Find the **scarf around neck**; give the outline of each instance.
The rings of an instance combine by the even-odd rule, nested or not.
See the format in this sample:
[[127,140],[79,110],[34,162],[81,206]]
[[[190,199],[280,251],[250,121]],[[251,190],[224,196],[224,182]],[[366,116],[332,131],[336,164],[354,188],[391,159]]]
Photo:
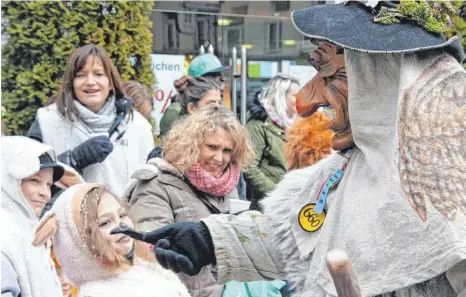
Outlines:
[[79,114],[79,119],[94,133],[107,133],[116,116],[115,96],[110,96],[107,100],[101,109],[96,113],[92,111],[78,100],[75,100],[75,105],[77,110]]
[[280,127],[284,130],[286,130],[291,127],[291,126],[296,118],[296,116],[294,116],[291,118],[286,115],[282,118],[280,118],[278,114],[271,109],[267,109],[266,111],[271,120]]
[[194,187],[203,192],[210,194],[214,196],[221,197],[231,193],[238,183],[240,174],[239,169],[237,165],[231,163],[220,177],[217,178],[211,174],[207,172],[197,163],[188,170],[185,175],[189,180]]

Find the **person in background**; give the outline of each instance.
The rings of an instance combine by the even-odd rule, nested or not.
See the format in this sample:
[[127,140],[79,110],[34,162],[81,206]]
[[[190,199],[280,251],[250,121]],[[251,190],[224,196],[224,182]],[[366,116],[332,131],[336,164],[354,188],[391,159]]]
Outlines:
[[250,117],[246,126],[252,141],[255,154],[255,167],[243,173],[246,183],[247,198],[251,201],[251,209],[260,210],[259,202],[265,195],[269,191],[281,180],[286,171],[286,161],[284,153],[284,145],[286,141],[286,131],[291,125],[296,116],[296,96],[300,89],[298,80],[292,77],[282,74],[278,74],[267,83],[259,96],[249,103],[249,107]]
[[1,178],[1,210],[0,223],[2,227],[1,238],[1,297],[62,297],[60,285],[49,256],[48,251],[45,247],[34,248],[31,243],[35,228],[39,221],[38,217],[45,204],[51,197],[51,185],[60,180],[64,176],[65,168],[58,164],[52,147],[23,136],[3,136],[1,140],[1,159],[2,163]]
[[[218,80],[221,84],[221,90],[223,93],[223,81],[222,72],[228,70],[229,66],[223,66],[219,60],[215,55],[208,53],[197,56],[198,57],[192,60],[188,69],[188,75],[181,78],[173,83],[177,92],[181,85],[190,78],[199,78],[201,77]],[[182,109],[180,99],[179,101],[179,96],[176,96],[163,114],[160,124],[160,137],[166,135],[171,128],[174,122],[186,114]]]
[[302,168],[309,166],[330,155],[332,151],[331,146],[332,140],[334,133],[329,128],[331,121],[325,114],[324,112],[318,112],[307,118],[298,118],[287,131],[287,141],[285,144],[285,158],[287,162],[287,170],[290,170]]
[[154,144],[159,144],[159,138],[156,133],[156,123],[154,117],[151,115],[154,107],[153,104],[153,99],[149,91],[145,86],[138,82],[132,80],[124,82],[124,88],[128,98],[133,99],[133,105],[134,109],[143,115],[143,117],[147,119],[151,125],[152,129],[152,133],[154,140]]
[[[124,198],[130,205],[130,215],[135,218],[139,230],[152,230],[175,222],[196,221],[214,214],[229,213],[229,199],[238,199],[236,188],[239,178],[239,170],[249,168],[253,160],[253,155],[246,129],[242,127],[234,115],[227,107],[210,104],[194,112],[183,120],[177,122],[166,137],[164,143],[164,157],[150,159],[148,164],[143,166],[131,176],[135,180],[128,185]],[[217,285],[213,266],[205,267],[197,276],[180,275],[193,297],[222,297],[223,285]]]
[[[218,79],[210,77],[203,77],[193,78],[185,76],[175,82],[175,85],[179,94],[177,97],[179,101],[181,110],[180,115],[177,121],[183,120],[187,115],[191,114],[196,110],[210,104],[220,104],[222,101],[221,93],[222,85]],[[162,157],[164,148],[160,146],[153,149],[149,155],[148,160],[152,158]],[[165,136],[161,140],[163,145]]]
[[125,91],[127,97],[133,100],[133,106],[134,110],[138,111],[141,115],[149,121],[153,108],[153,99],[149,91],[145,86],[140,83],[136,81],[131,80],[123,83],[123,87]]
[[155,257],[146,244],[134,240],[128,236],[112,235],[111,231],[116,228],[122,226],[134,227],[134,223],[127,213],[120,200],[109,193],[109,189],[100,184],[85,184],[73,185],[64,192],[41,221],[32,242],[34,246],[40,246],[49,239],[52,239],[55,256],[71,282],[77,286],[80,296],[105,297],[189,297],[189,293],[174,272],[165,269],[155,261]]
[[118,196],[122,194],[124,186],[129,180],[130,173],[146,161],[148,155],[154,147],[150,125],[139,112],[133,111],[132,100],[126,98],[124,89],[119,73],[110,60],[106,51],[101,47],[94,45],[87,45],[79,48],[69,57],[60,89],[49,105],[38,110],[36,119],[28,132],[28,136],[52,146],[59,155],[60,161],[71,166],[81,173],[86,182],[98,182],[106,184],[112,192]]

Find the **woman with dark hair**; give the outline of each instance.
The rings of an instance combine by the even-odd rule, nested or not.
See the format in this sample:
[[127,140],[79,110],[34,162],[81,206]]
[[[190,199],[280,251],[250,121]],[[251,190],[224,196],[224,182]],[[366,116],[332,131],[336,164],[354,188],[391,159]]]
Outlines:
[[193,78],[186,76],[174,82],[179,95],[177,99],[180,103],[181,107],[181,114],[184,115],[191,114],[196,110],[212,103],[219,104],[222,100],[221,91],[222,93],[222,86],[220,81],[214,77],[203,77]]
[[[173,83],[178,93],[176,98],[178,108],[170,110],[166,117],[162,118],[160,125],[162,141],[163,143],[163,138],[169,133],[174,123],[181,120],[198,109],[212,103],[219,104],[222,102],[222,94],[223,84],[220,78],[214,75],[194,78],[189,76],[184,76]],[[162,157],[163,151],[163,147],[156,147],[149,155],[148,159],[158,157]]]
[[[180,92],[180,88],[190,79],[205,78],[211,80],[216,80],[220,85],[221,96],[223,99],[224,80],[225,82],[222,72],[230,68],[227,66],[223,66],[216,56],[212,54],[206,53],[199,56],[192,60],[188,69],[188,75],[174,81],[174,86],[177,91]],[[160,122],[160,136],[166,135],[170,130],[174,122],[187,114],[186,112],[181,110],[181,106],[179,98],[179,93],[171,98],[171,103],[165,111]]]
[[132,100],[126,98],[124,88],[119,74],[105,50],[101,47],[94,45],[87,45],[77,49],[68,60],[62,84],[56,96],[52,98],[49,105],[38,110],[36,120],[28,132],[28,136],[52,146],[58,152],[60,161],[70,165],[81,173],[87,182],[97,182],[105,184],[115,196],[120,196],[132,173],[139,165],[145,163],[147,156],[153,147],[153,141],[150,124],[137,112],[132,110]]

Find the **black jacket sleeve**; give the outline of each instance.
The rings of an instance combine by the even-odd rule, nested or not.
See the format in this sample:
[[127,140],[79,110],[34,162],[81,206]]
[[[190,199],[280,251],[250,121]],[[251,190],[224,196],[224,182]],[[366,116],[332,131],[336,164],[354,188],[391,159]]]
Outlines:
[[42,135],[40,125],[38,120],[36,119],[31,126],[27,133],[27,137],[34,139],[40,142],[42,142]]

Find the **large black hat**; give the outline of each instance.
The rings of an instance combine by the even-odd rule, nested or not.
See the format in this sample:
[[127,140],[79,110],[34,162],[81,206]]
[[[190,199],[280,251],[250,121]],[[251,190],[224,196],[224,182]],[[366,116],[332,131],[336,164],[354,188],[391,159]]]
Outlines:
[[337,4],[318,5],[292,12],[292,21],[297,30],[307,37],[329,41],[344,48],[371,53],[393,53],[414,52],[438,48],[445,48],[461,63],[464,59],[464,53],[457,36],[447,41],[440,33],[430,32],[416,22],[409,20],[403,20],[398,23],[384,24],[374,20],[382,7],[389,6],[393,7],[393,3],[382,1],[374,8],[356,1]]

